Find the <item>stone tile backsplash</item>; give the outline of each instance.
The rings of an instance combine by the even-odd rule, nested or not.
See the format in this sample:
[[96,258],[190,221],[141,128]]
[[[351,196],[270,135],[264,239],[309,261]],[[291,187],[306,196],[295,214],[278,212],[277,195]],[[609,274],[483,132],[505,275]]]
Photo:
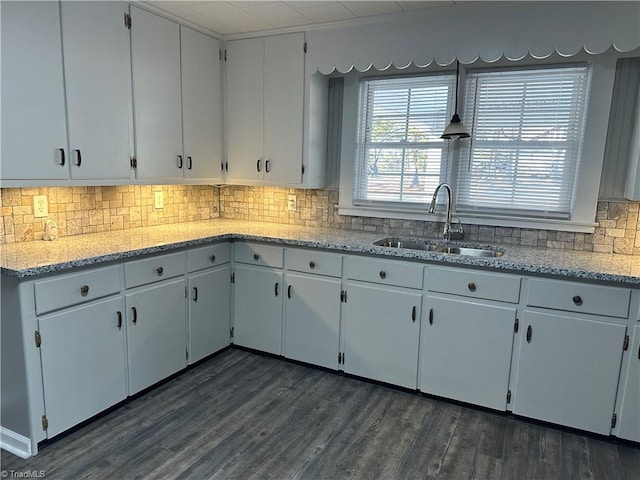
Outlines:
[[[377,232],[383,235],[408,235],[436,237],[442,232],[442,223],[431,222],[361,217],[341,216],[337,214],[338,190],[303,190],[267,187],[224,186],[220,188],[220,216],[233,219],[263,221],[311,226],[315,225],[341,229]],[[640,204],[626,201],[601,201],[598,205],[596,219],[599,225],[593,234],[574,233],[532,229],[469,225],[465,225],[466,241],[495,242],[517,245],[609,253],[640,255],[640,226],[638,219]],[[297,200],[297,209],[293,213],[287,210],[287,195],[295,192]]]
[[[0,205],[2,215],[0,225],[0,244],[36,240],[42,239],[44,220],[51,219],[57,223],[59,237],[140,227],[208,219],[218,217],[218,190],[210,186],[160,185],[156,186],[136,185],[128,186],[71,187],[5,188],[0,190]],[[33,195],[47,195],[49,216],[36,219],[33,214]],[[154,195],[155,191],[162,191],[164,204],[162,209],[154,209]]]
[[[0,227],[0,244],[42,239],[44,219],[56,220],[59,235],[63,236],[208,219],[220,217],[226,218],[374,232],[384,235],[404,235],[437,237],[442,230],[442,224],[436,222],[345,216],[338,215],[338,191],[334,189],[308,190],[266,187],[228,186],[147,186],[133,185],[102,187],[52,187],[0,189],[0,205],[2,212]],[[596,219],[599,224],[593,235],[545,230],[465,225],[466,241],[495,242],[518,245],[633,255],[640,255],[640,224],[638,220],[640,204],[626,201],[601,201],[598,205]],[[49,215],[44,218],[33,218],[33,195],[48,195]],[[154,209],[153,196],[155,191],[164,191],[164,209]],[[287,198],[289,193],[296,194],[296,211],[288,211]]]

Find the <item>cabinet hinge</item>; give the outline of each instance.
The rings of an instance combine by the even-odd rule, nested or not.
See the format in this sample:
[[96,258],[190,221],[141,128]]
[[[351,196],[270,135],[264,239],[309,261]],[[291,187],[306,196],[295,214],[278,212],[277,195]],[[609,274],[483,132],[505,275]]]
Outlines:
[[347,292],[346,290],[342,290],[340,293],[340,299],[342,303],[346,303],[347,301]]
[[625,337],[623,343],[623,351],[627,351],[629,347],[629,335],[625,335]]
[[186,284],[184,288],[185,294],[185,298],[189,297],[188,296],[188,290]]
[[617,421],[617,414],[614,413],[612,417],[611,426],[611,428],[615,428]]
[[48,420],[46,416],[47,415],[42,415],[42,429],[46,431],[48,428]]
[[515,319],[514,328],[514,333],[518,333],[519,329],[519,319],[517,318]]
[[189,353],[187,348],[185,351],[185,358],[187,362],[189,358]]
[[219,61],[223,60],[222,59],[222,51],[223,50],[219,49]]
[[341,362],[344,366],[345,362],[345,355],[344,353],[340,354],[342,355],[342,359]]
[[124,15],[124,22],[125,28],[129,29],[130,31],[131,27],[131,18],[130,14],[126,13]]
[[235,272],[233,273],[231,273],[231,283],[234,284],[235,284]]
[[132,155],[131,157],[130,155],[130,167],[132,170],[136,170],[137,168],[137,161],[136,157]]
[[302,164],[301,168],[301,172],[303,176],[305,173],[305,168],[304,164]]
[[224,60],[226,63],[227,59],[227,51],[225,48],[224,53]]
[[308,46],[306,41],[305,40],[303,47],[304,54],[305,53],[307,53]]
[[34,338],[36,347],[39,348],[41,347],[41,336],[39,332],[40,331],[35,331]]
[[233,338],[234,336],[234,327],[231,327],[230,330],[230,337]]
[[340,364],[344,365],[345,358],[344,353],[339,352],[338,357],[338,364]]
[[507,395],[506,400],[507,404],[511,403],[511,391],[510,388],[507,392]]

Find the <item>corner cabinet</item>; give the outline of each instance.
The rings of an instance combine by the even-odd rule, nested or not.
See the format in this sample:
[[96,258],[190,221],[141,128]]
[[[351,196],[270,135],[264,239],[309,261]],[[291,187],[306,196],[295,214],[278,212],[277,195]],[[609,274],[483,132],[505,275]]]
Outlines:
[[285,284],[286,290],[283,339],[283,355],[288,358],[336,370],[339,366],[339,352],[341,297],[342,255],[309,250],[285,249],[285,263],[287,271],[285,275]]
[[226,44],[227,156],[227,183],[258,185],[301,186],[303,175],[302,168],[303,140],[305,40],[302,32],[261,38],[230,41]]
[[633,332],[628,349],[625,353],[624,366],[621,377],[616,411],[618,412],[616,425],[614,427],[613,432],[617,437],[637,442],[640,442],[640,325],[636,325],[632,330]]
[[278,355],[281,355],[283,298],[284,291],[283,280],[283,247],[251,243],[239,242],[234,244],[234,271],[233,275],[234,283],[234,317],[233,334],[234,344]]
[[131,84],[129,32],[123,20],[129,8],[124,2],[2,2],[2,157],[1,176],[3,186],[38,184],[73,185],[75,180],[103,183],[129,180]]

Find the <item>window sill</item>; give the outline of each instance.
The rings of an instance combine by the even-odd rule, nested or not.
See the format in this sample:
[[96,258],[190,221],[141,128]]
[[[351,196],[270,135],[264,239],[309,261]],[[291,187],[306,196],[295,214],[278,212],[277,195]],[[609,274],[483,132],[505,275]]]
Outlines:
[[[542,219],[534,219],[526,217],[512,217],[481,215],[472,215],[466,214],[460,215],[452,213],[455,221],[459,221],[464,225],[473,225],[531,229],[583,233],[594,233],[597,223],[593,222],[589,223],[574,222],[566,220]],[[357,206],[349,206],[338,205],[338,211],[339,215],[379,218],[440,222],[444,220],[444,214],[428,214],[426,205],[423,213],[416,210],[408,210],[388,208]]]

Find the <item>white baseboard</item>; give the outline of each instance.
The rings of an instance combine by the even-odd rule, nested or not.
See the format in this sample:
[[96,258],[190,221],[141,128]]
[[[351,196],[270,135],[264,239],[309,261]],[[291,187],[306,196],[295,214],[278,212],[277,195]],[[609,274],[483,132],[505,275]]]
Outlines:
[[0,426],[0,448],[5,450],[22,458],[27,458],[32,456],[31,442],[30,439],[3,427]]

